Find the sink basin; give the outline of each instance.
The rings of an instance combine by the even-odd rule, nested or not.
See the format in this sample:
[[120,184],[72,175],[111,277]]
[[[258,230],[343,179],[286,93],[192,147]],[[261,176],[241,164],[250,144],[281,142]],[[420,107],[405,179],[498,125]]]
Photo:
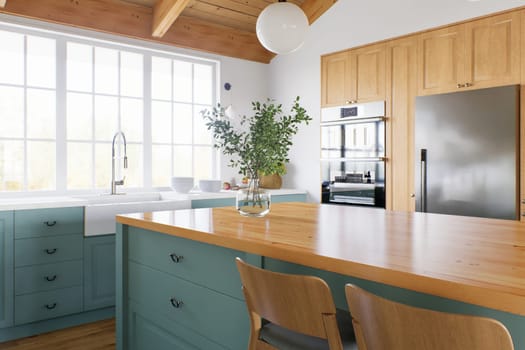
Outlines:
[[89,204],[85,205],[84,220],[84,232],[85,236],[91,236],[107,234],[114,234],[116,230],[116,225],[115,216],[119,214],[165,210],[186,209],[191,208],[191,200],[187,199],[164,199],[159,192],[152,192],[150,193],[131,193],[120,195],[108,195],[110,194],[77,196],[75,198],[86,200]]
[[107,193],[101,194],[79,195],[73,197],[75,198],[87,201],[88,205],[105,204],[120,203],[137,202],[141,202],[158,201],[162,199],[160,192],[140,192],[138,193],[125,193],[113,195]]

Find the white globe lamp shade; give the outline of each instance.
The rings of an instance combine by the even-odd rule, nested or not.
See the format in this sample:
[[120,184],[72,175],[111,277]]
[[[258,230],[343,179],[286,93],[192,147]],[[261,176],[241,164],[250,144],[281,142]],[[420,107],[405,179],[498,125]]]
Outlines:
[[285,54],[293,52],[302,46],[308,29],[308,20],[304,12],[296,4],[285,2],[276,2],[266,7],[260,14],[256,23],[256,33],[259,40],[266,49],[277,54]]

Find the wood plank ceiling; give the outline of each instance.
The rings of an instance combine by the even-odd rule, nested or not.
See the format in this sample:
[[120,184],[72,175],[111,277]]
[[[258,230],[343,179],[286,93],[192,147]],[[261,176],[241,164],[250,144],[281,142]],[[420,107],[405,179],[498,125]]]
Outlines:
[[[261,11],[275,0],[98,0],[0,0],[0,13],[30,18],[135,38],[186,48],[265,63],[269,62],[275,55],[262,47],[255,34],[256,20]],[[336,0],[287,0],[301,6],[311,24],[334,4]]]

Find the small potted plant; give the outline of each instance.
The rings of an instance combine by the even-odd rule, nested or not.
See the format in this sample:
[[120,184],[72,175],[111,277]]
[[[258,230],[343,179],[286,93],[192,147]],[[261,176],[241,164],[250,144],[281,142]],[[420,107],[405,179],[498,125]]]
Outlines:
[[304,108],[300,106],[298,96],[294,101],[290,114],[285,115],[282,110],[282,105],[269,100],[265,103],[257,102],[252,102],[253,115],[241,117],[239,128],[235,128],[230,119],[225,116],[224,109],[219,105],[211,110],[204,110],[202,114],[206,122],[207,128],[211,131],[215,141],[215,147],[221,149],[224,155],[231,156],[229,166],[238,168],[240,174],[250,179],[248,187],[238,191],[236,205],[241,215],[250,216],[264,216],[269,212],[270,204],[270,196],[266,190],[259,188],[259,177],[263,175],[276,174],[283,175],[285,171],[284,164],[289,161],[288,153],[292,144],[292,136],[296,134],[301,123],[308,123],[311,119]]

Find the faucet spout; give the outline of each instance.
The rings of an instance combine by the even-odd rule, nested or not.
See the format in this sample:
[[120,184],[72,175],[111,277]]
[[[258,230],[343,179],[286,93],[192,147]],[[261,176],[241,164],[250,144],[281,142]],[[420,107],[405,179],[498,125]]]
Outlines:
[[125,135],[122,131],[118,131],[113,137],[112,146],[112,169],[111,190],[111,194],[113,195],[117,194],[117,185],[124,185],[125,176],[120,180],[115,180],[115,173],[116,161],[117,157],[116,156],[115,147],[116,141],[119,136],[122,138],[124,146],[123,168],[125,169],[128,167],[127,150],[127,145]]

